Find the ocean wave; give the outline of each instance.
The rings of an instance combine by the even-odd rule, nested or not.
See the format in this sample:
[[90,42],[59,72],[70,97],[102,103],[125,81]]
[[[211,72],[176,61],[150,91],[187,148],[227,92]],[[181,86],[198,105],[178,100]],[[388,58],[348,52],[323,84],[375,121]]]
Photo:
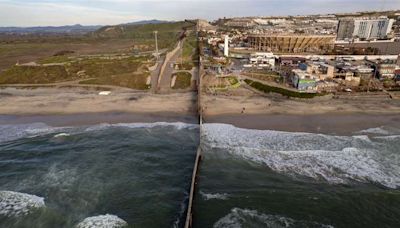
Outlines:
[[348,183],[352,181],[377,183],[390,188],[395,188],[400,187],[400,154],[396,151],[391,151],[381,152],[384,144],[356,137],[323,135],[319,134],[252,130],[236,128],[230,125],[211,124],[203,127],[203,135],[205,139],[202,146],[210,148],[205,150],[221,149],[227,152],[231,156],[264,165],[276,172],[283,173],[292,176],[303,176],[336,184]]
[[356,133],[366,134],[369,134],[384,135],[398,134],[400,133],[400,129],[390,127],[382,126],[380,127],[370,128],[363,130],[362,130]]
[[57,134],[53,137],[56,138],[67,137],[71,135],[67,133],[60,133],[58,134]]
[[39,197],[34,195],[31,195],[23,193],[8,191],[0,191],[0,215],[11,217],[16,217],[26,215],[30,213],[34,210],[45,207],[44,198]]
[[0,125],[0,142],[3,142],[15,140],[22,138],[30,138],[39,136],[49,134],[55,133],[66,128],[56,127],[52,127],[47,125],[43,123],[33,123],[31,124],[27,124],[5,125]]
[[270,227],[279,228],[302,227],[308,227],[333,228],[333,226],[329,225],[322,224],[312,221],[296,220],[282,216],[276,215],[262,214],[255,210],[243,209],[237,208],[233,208],[230,213],[225,216],[217,221],[213,226],[215,228],[229,228],[254,227]]
[[104,215],[102,215],[90,217],[86,218],[75,227],[77,228],[116,228],[127,227],[128,223],[117,216],[108,214]]
[[199,128],[199,125],[195,124],[191,124],[179,122],[156,122],[154,123],[127,123],[107,124],[100,124],[92,126],[86,128],[85,131],[96,131],[103,130],[114,127],[129,128],[133,129],[138,128],[145,128],[166,127],[173,127],[177,129],[177,130],[188,129],[195,129]]
[[115,127],[126,128],[144,128],[167,127],[173,127],[178,130],[189,129],[198,129],[199,125],[195,124],[191,124],[179,122],[158,122],[154,123],[128,123],[106,124],[100,124],[89,126],[67,127],[54,127],[47,125],[43,123],[21,124],[11,125],[0,125],[0,143],[3,142],[11,141],[23,138],[30,138],[52,134],[56,134],[52,137],[57,138],[65,137],[84,132],[100,131]]
[[205,193],[202,191],[200,191],[200,193],[203,199],[207,201],[208,200],[216,199],[219,200],[227,200],[229,198],[229,194],[225,193]]

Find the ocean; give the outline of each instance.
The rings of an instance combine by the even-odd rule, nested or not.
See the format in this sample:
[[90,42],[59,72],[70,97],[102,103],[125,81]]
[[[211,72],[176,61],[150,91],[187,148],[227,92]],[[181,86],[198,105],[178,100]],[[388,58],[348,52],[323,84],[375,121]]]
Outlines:
[[198,180],[194,222],[195,227],[233,228],[242,227],[385,227],[400,227],[400,129],[387,127],[368,129],[345,136],[321,134],[241,129],[227,124],[205,124],[202,128],[202,139],[201,144],[203,156]]
[[192,171],[199,140],[199,130],[198,125],[180,123],[124,124],[104,124],[75,127],[51,127],[41,123],[0,126],[0,227],[39,227],[43,228],[82,227],[112,227],[112,225],[127,225],[131,227],[183,227]]
[[76,227],[80,228],[95,227],[183,227],[195,154],[199,143],[202,149],[202,153],[194,205],[194,227],[204,228],[273,227],[400,227],[400,130],[393,127],[372,128],[346,135],[337,135],[244,129],[225,124],[203,124],[200,131],[199,125],[179,123],[161,123],[103,124],[74,127],[51,127],[42,123],[29,124],[0,125],[0,227]]

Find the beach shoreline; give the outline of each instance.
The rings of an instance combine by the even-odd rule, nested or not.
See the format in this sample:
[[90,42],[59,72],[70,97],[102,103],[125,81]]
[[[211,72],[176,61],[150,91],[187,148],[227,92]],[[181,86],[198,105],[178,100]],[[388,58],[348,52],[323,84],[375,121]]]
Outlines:
[[190,124],[198,124],[198,117],[195,115],[186,114],[184,115],[177,113],[162,112],[156,113],[138,113],[116,112],[103,112],[99,113],[85,113],[63,114],[36,114],[32,115],[28,114],[20,115],[0,115],[0,125],[15,125],[19,124],[42,123],[54,127],[77,126],[83,126],[101,124],[135,123],[152,123],[161,122],[174,123],[178,122]]
[[341,114],[310,114],[306,115],[292,114],[270,114],[266,115],[262,114],[229,114],[206,116],[204,118],[204,123],[215,123],[230,124],[240,128],[260,130],[272,130],[290,132],[301,132],[327,134],[340,135],[352,135],[363,130],[385,127],[392,128],[400,128],[400,115],[396,114],[378,114],[356,113],[343,113]]

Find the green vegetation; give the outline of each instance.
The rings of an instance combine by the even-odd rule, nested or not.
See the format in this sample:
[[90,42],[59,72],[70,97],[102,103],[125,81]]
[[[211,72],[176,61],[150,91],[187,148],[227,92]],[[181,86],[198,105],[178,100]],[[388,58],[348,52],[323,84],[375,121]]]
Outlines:
[[69,57],[67,56],[53,56],[49,57],[40,59],[37,63],[42,64],[60,63],[64,63],[70,61]]
[[191,80],[192,76],[190,73],[186,72],[179,72],[175,74],[172,76],[176,76],[175,86],[174,84],[173,89],[184,89],[189,88],[191,84]]
[[240,84],[237,78],[235,77],[229,77],[227,78],[229,82],[230,83],[232,88],[236,88],[240,87]]
[[99,77],[99,78],[90,79],[83,81],[82,81],[78,84],[105,85],[114,85],[118,86],[131,88],[133,89],[146,90],[150,88],[146,85],[146,84],[149,73],[140,74],[126,73],[127,74],[123,74]]
[[69,76],[64,66],[48,66],[44,67],[36,66],[14,66],[0,74],[0,84],[30,84],[47,83],[51,83],[59,81],[65,81]]
[[297,92],[278,87],[274,87],[260,83],[260,82],[253,81],[248,79],[243,80],[249,85],[254,88],[265,93],[276,93],[280,94],[284,96],[298,98],[313,98],[319,96],[321,96],[321,94],[315,93],[305,93]]
[[0,84],[25,84],[52,83],[77,80],[84,80],[79,83],[86,84],[113,85],[138,89],[149,89],[146,84],[149,73],[146,64],[142,63],[148,60],[144,57],[128,57],[130,58],[116,59],[101,59],[97,58],[91,59],[85,59],[68,63],[63,65],[39,66],[15,66],[5,71],[0,74]]
[[265,81],[273,81],[277,82],[281,80],[280,79],[279,73],[271,71],[267,72],[261,71],[253,71],[255,72],[243,73],[243,75],[253,78]]
[[177,64],[178,68],[178,70],[192,70],[193,66],[193,63],[189,62],[185,62],[181,64]]
[[179,65],[179,69],[184,70],[190,70],[197,64],[199,56],[199,52],[197,39],[194,33],[195,32],[190,32],[189,34],[184,41],[183,45],[182,58],[183,63]]
[[140,25],[129,25],[107,26],[100,29],[94,33],[94,36],[104,38],[132,39],[135,45],[144,45],[148,46],[149,50],[154,50],[154,31],[158,31],[159,49],[167,48],[172,49],[179,37],[179,34],[183,27],[190,25],[185,22],[175,22],[173,23],[148,24]]

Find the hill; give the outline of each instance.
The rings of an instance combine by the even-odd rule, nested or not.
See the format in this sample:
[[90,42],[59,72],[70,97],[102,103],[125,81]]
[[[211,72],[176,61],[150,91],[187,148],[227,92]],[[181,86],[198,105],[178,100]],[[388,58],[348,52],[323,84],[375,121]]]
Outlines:
[[113,26],[106,26],[99,29],[91,34],[94,38],[102,38],[125,39],[132,39],[137,47],[139,45],[147,45],[152,46],[154,42],[154,31],[158,31],[159,48],[169,48],[176,43],[177,40],[182,29],[183,28],[190,25],[190,23],[184,22],[171,22],[151,21],[154,22],[150,24],[148,20],[147,23],[141,22],[137,22],[140,24],[125,24]]
[[0,33],[5,34],[14,34],[19,35],[26,34],[24,35],[31,34],[83,34],[94,31],[102,27],[100,26],[84,26],[77,24],[78,25],[56,26],[34,27],[0,27]]

